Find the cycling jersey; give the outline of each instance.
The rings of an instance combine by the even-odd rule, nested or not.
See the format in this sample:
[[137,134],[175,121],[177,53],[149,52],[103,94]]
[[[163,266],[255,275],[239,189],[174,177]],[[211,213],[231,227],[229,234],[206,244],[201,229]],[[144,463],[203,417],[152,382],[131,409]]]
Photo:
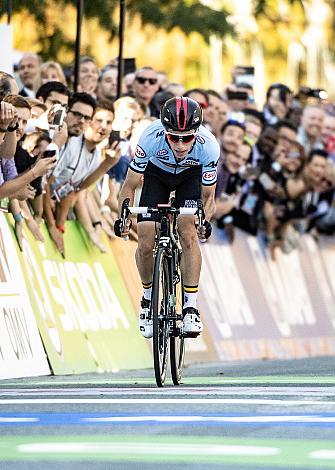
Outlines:
[[216,183],[217,175],[216,168],[220,153],[220,148],[218,143],[215,138],[204,126],[200,126],[194,143],[188,154],[181,160],[177,161],[167,140],[164,128],[160,120],[156,120],[151,125],[146,128],[141,136],[135,151],[135,155],[130,165],[132,170],[139,173],[144,173],[149,161],[156,166],[169,173],[178,174],[194,166],[202,166],[202,184],[208,186],[212,185]]

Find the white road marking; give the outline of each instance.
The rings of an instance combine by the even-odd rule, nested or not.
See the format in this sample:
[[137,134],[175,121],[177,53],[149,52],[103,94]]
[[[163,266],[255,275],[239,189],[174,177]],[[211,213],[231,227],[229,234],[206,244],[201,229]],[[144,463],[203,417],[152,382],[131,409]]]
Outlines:
[[4,417],[0,416],[0,423],[6,423],[25,422],[38,422],[39,418],[18,417]]
[[149,422],[153,421],[162,422],[216,422],[239,423],[272,423],[281,422],[310,423],[335,423],[335,417],[309,416],[260,416],[184,416],[176,415],[178,416],[155,415],[151,416],[126,416],[96,417],[82,418],[81,421],[86,422],[113,422],[117,423],[122,422]]
[[319,451],[315,451],[308,454],[308,457],[312,459],[334,460],[335,460],[335,450],[317,450]]
[[335,401],[300,400],[262,399],[246,399],[216,398],[99,398],[26,398],[20,399],[0,399],[0,405],[19,405],[26,404],[30,405],[39,404],[175,404],[201,405],[214,404],[236,404],[259,405],[277,405],[288,406],[311,405],[331,406],[335,405]]
[[164,454],[200,456],[206,455],[210,456],[214,455],[237,456],[271,456],[280,454],[280,449],[273,447],[226,445],[186,444],[161,444],[144,442],[132,443],[99,443],[84,442],[80,443],[68,442],[64,443],[52,442],[47,443],[40,443],[22,444],[17,446],[17,451],[24,453],[61,453],[59,454],[70,453],[75,454],[79,453],[96,454],[94,453],[106,454],[110,453],[117,454],[139,454],[160,455]]
[[55,395],[59,396],[78,395],[82,396],[111,395],[123,396],[127,395],[136,396],[145,394],[146,396],[150,395],[155,396],[169,395],[178,396],[184,395],[191,396],[227,396],[231,395],[238,396],[257,396],[261,395],[272,396],[311,396],[316,397],[331,396],[335,396],[335,387],[246,387],[242,389],[241,387],[229,387],[225,388],[219,387],[213,387],[197,389],[183,388],[179,388],[176,390],[167,389],[163,390],[150,388],[137,388],[133,390],[128,388],[117,388],[111,389],[107,388],[72,388],[24,389],[20,388],[7,390],[0,390],[0,396],[6,397],[7,396],[46,396]]

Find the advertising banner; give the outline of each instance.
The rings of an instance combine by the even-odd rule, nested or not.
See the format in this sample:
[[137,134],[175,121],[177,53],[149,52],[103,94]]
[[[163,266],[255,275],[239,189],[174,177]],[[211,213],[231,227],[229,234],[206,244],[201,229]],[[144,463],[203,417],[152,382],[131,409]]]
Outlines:
[[7,378],[30,376],[49,375],[50,371],[33,312],[30,304],[25,281],[23,277],[19,260],[14,241],[4,215],[0,211],[0,379]]
[[138,273],[135,261],[135,254],[137,246],[137,242],[130,240],[126,242],[120,238],[116,238],[110,243],[112,251],[117,263],[128,291],[137,313],[138,314],[141,299],[143,294],[143,290],[139,274]]
[[236,229],[234,244],[228,244],[220,230],[216,229],[209,242],[201,246],[203,258],[199,297],[199,305],[203,319],[210,334],[217,359],[230,360],[260,358],[277,358],[304,357],[312,355],[335,354],[335,297],[333,277],[335,252],[333,243],[323,241],[319,246],[308,234],[301,237],[300,248],[287,255],[278,249],[276,261],[272,261],[262,241],[257,238]]
[[[151,364],[151,356],[145,341],[138,332],[138,323],[134,307],[120,273],[111,250],[103,254],[91,244],[77,222],[67,222],[65,236],[65,260],[58,252],[48,235],[46,228],[42,225],[45,242],[36,242],[26,229],[23,253],[19,253],[23,272],[32,306],[42,338],[54,374],[81,373],[95,371],[101,372],[119,369],[146,367]],[[108,241],[104,239],[106,246],[110,246]]]

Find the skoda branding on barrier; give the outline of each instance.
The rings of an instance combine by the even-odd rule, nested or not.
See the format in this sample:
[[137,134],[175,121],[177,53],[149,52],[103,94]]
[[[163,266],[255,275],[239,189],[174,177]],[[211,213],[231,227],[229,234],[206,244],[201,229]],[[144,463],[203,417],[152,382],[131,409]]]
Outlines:
[[[66,261],[58,254],[44,227],[45,240],[43,244],[37,243],[27,231],[22,258],[23,271],[29,284],[30,296],[41,334],[54,372],[61,373],[111,370],[120,367],[146,366],[147,350],[143,341],[138,334],[134,308],[126,293],[122,280],[111,252],[105,255],[87,250],[87,243],[75,224],[68,223],[65,236]],[[130,344],[126,352],[121,348],[128,340]]]
[[6,378],[49,374],[50,372],[37,327],[31,308],[14,242],[4,215],[0,213],[0,332],[0,378]]

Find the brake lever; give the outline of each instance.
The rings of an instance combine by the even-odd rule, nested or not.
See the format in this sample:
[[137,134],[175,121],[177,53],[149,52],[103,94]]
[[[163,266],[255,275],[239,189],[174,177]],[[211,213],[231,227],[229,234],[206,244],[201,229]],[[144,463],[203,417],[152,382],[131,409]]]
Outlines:
[[201,238],[203,223],[204,225],[204,215],[203,204],[201,199],[199,199],[197,203],[198,208],[196,213],[198,217],[198,225],[197,229],[199,241],[200,240],[201,242],[205,241]]
[[[121,220],[121,233],[123,233],[126,228],[126,222],[130,213],[129,206],[130,202],[130,198],[126,198],[123,202],[122,204],[121,215],[122,213]],[[128,241],[129,240],[129,236],[127,235],[122,237],[121,237],[124,241]]]

